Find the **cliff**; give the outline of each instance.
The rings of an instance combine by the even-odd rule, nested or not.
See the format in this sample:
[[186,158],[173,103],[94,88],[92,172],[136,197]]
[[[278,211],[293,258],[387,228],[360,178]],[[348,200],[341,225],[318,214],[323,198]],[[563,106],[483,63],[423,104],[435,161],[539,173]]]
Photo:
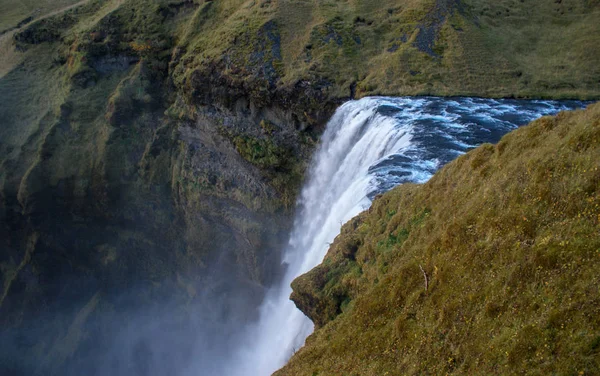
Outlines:
[[305,375],[358,374],[362,375],[459,374],[597,374],[600,370],[599,270],[600,266],[600,206],[600,104],[593,104],[585,110],[561,113],[555,117],[544,117],[507,135],[496,145],[484,144],[448,164],[423,185],[404,184],[377,198],[370,209],[344,225],[322,264],[294,281],[292,298],[298,307],[315,322],[317,329],[278,375]]
[[[151,311],[167,300],[182,314],[166,321],[182,329],[194,319],[186,306],[215,306],[215,316],[239,325],[252,317],[266,287],[279,276],[279,254],[291,224],[291,214],[307,161],[329,115],[345,99],[377,94],[398,95],[424,94],[574,98],[599,98],[599,1],[567,1],[539,4],[531,1],[435,0],[394,1],[174,0],[44,1],[34,7],[30,3],[1,0],[0,5],[0,264],[3,284],[0,311],[4,356],[16,361],[8,365],[10,372],[65,374],[94,346],[109,348],[126,306]],[[139,370],[126,372],[143,374],[143,356]]]

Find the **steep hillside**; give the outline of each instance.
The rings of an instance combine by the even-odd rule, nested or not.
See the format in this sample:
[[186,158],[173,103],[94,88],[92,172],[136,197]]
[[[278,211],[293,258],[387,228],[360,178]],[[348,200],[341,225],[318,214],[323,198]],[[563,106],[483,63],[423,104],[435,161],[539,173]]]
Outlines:
[[[557,2],[466,0],[319,0],[152,0],[26,1],[0,0],[0,267],[2,290],[0,297],[0,354],[13,360],[11,372],[53,374],[86,373],[72,366],[96,347],[112,348],[113,334],[123,332],[112,324],[127,321],[120,310],[125,306],[151,310],[169,300],[179,315],[169,315],[168,324],[185,329],[195,319],[190,306],[212,307],[214,316],[241,325],[252,317],[265,289],[279,274],[279,252],[289,230],[295,198],[309,157],[330,114],[345,99],[372,94],[468,94],[492,96],[600,98],[599,0],[565,0]],[[235,332],[234,324],[223,327]]]
[[589,97],[596,96],[600,72],[595,62],[600,56],[596,47],[600,33],[600,2],[575,0],[557,2],[464,0],[406,0],[296,1],[276,0],[240,1],[206,2],[195,15],[196,21],[180,43],[183,53],[179,67],[182,75],[176,80],[195,87],[199,84],[194,77],[205,77],[215,70],[222,73],[226,82],[242,89],[255,82],[262,84],[262,89],[250,91],[254,96],[266,100],[272,99],[267,89],[279,88],[285,91],[309,85],[326,98],[381,94],[394,95],[434,94],[443,95]]
[[504,374],[571,374],[594,375],[600,372],[600,142],[600,103],[586,109],[542,118],[505,136],[497,145],[485,144],[450,163],[424,185],[402,185],[376,199],[370,209],[344,225],[322,264],[294,281],[292,299],[316,324],[317,330],[277,375],[317,375]]

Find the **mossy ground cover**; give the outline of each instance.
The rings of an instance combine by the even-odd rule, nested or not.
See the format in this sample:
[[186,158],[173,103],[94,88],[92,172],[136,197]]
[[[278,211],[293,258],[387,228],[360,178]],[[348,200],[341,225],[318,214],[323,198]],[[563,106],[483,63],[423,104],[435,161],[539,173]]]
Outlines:
[[542,118],[505,136],[497,145],[485,144],[450,163],[424,185],[403,185],[376,199],[370,209],[345,225],[333,244],[323,264],[294,282],[294,298],[320,326],[278,375],[518,374],[571,374],[592,375],[600,373],[600,232],[600,104],[595,104],[586,109]]

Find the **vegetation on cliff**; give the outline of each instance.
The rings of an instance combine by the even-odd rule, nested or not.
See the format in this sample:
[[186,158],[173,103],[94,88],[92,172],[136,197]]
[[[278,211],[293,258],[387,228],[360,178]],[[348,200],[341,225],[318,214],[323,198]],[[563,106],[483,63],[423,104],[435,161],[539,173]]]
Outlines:
[[288,92],[299,85],[312,86],[320,95],[316,98],[296,98],[305,106],[319,105],[319,98],[339,98],[379,94],[392,95],[424,94],[539,97],[596,97],[599,72],[595,63],[600,57],[596,47],[600,33],[597,20],[600,2],[569,0],[557,2],[462,0],[414,0],[408,1],[384,0],[322,1],[317,2],[276,0],[205,2],[195,14],[196,21],[179,45],[183,52],[175,81],[194,86],[194,75],[216,66],[228,84],[248,89],[258,100],[272,101],[277,89]]
[[424,185],[405,184],[377,198],[370,209],[344,225],[322,264],[294,281],[292,300],[317,324],[317,330],[278,375],[305,375],[468,374],[598,374],[600,370],[600,235],[600,103],[585,110],[561,113],[555,117],[544,117],[507,135],[496,145],[484,144],[447,165]]

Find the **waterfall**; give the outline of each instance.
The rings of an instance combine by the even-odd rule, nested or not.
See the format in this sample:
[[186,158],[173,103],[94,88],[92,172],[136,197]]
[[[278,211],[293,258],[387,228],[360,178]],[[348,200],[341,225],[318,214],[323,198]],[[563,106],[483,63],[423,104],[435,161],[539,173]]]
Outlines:
[[377,97],[348,102],[340,107],[329,122],[313,160],[298,202],[298,210],[284,259],[287,268],[281,283],[269,290],[260,311],[260,320],[245,333],[223,374],[241,376],[268,375],[280,368],[303,343],[313,329],[312,322],[300,312],[289,299],[293,279],[319,264],[327,252],[329,245],[339,233],[342,224],[370,206],[373,196],[403,182],[425,182],[441,166],[467,150],[483,142],[496,142],[503,134],[542,115],[555,113],[559,110],[582,106],[579,102],[530,101],[479,99],[475,98],[385,98]]

